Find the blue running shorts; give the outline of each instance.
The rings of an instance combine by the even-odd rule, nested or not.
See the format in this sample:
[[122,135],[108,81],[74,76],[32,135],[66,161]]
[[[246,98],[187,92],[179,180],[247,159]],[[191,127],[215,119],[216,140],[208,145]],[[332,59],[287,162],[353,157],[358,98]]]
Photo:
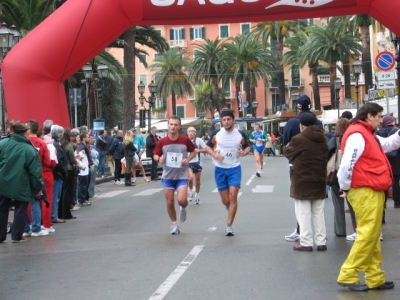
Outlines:
[[176,190],[184,186],[187,186],[188,182],[188,179],[181,179],[175,180],[161,179],[161,183],[164,188]]
[[219,192],[229,189],[229,187],[234,186],[240,188],[241,186],[241,167],[239,164],[239,166],[232,168],[225,168],[215,167],[215,179],[217,187]]
[[257,146],[253,145],[253,150],[259,152],[261,154],[265,153],[264,152],[265,147],[264,145],[262,146]]
[[193,173],[195,173],[195,174],[202,171],[202,166],[198,163],[189,163],[189,168],[192,169]]

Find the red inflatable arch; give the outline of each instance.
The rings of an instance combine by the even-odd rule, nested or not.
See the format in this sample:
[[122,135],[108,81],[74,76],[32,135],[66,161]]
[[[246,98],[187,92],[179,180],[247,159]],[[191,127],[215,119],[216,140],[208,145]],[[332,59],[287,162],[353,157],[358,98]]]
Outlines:
[[69,0],[13,48],[4,60],[2,66],[5,96],[9,119],[24,120],[34,118],[41,122],[49,118],[63,126],[69,126],[68,109],[62,82],[66,80],[131,26],[137,24],[146,25],[243,22],[254,22],[270,20],[282,20],[353,14],[369,14],[400,36],[400,19],[395,12],[400,12],[400,1],[386,0]]

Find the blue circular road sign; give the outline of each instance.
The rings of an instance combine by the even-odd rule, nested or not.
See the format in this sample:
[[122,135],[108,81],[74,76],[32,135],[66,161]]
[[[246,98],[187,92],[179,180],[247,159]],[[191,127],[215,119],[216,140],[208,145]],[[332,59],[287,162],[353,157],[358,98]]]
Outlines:
[[395,65],[395,59],[392,53],[387,51],[383,51],[378,54],[375,59],[375,63],[378,69],[382,71],[388,71],[392,69]]

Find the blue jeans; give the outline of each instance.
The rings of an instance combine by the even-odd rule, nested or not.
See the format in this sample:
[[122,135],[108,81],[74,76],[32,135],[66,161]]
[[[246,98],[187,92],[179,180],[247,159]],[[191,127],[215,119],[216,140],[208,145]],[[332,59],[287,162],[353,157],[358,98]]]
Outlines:
[[29,233],[27,232],[33,231],[31,232],[37,233],[41,231],[41,216],[42,218],[41,209],[41,200],[35,200],[35,201],[31,203],[32,226],[32,228],[31,230],[29,224],[30,226],[29,217],[27,220],[25,226],[24,232]]
[[100,173],[100,175],[105,175],[106,158],[106,156],[107,152],[98,151],[99,155],[99,162],[98,169]]
[[96,174],[96,170],[95,172],[96,167],[94,166],[92,166],[92,170],[89,176],[89,186],[88,190],[89,198],[92,198],[95,194],[95,188]]
[[55,221],[58,217],[58,204],[60,200],[62,191],[63,184],[63,180],[59,179],[54,179],[53,190],[53,194],[52,213],[52,221]]

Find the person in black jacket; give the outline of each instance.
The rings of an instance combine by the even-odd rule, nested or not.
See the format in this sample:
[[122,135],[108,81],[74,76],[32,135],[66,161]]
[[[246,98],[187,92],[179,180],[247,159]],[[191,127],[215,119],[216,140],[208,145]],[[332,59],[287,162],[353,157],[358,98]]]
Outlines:
[[151,180],[157,180],[159,179],[157,171],[158,163],[154,160],[153,155],[153,151],[159,139],[157,135],[156,136],[157,128],[153,126],[151,129],[151,133],[147,136],[146,141],[146,155],[147,157],[151,157],[152,161],[151,178]]
[[96,140],[96,150],[98,151],[99,155],[99,165],[98,167],[101,178],[105,176],[105,172],[106,156],[108,148],[108,144],[106,140],[105,139],[106,131],[104,130],[100,130],[99,133],[99,135]]
[[[393,184],[392,186],[393,192],[394,208],[400,208],[400,151],[395,150],[386,154],[392,168],[393,178]],[[378,130],[376,134],[383,137],[387,137],[392,135],[398,131],[398,128],[394,127],[395,123],[395,117],[387,115],[382,118],[382,126]],[[386,197],[385,202],[387,199],[387,191],[384,196]]]
[[126,162],[125,181],[125,186],[133,186],[135,185],[131,182],[131,178],[132,176],[131,171],[133,160],[133,158],[135,154],[137,149],[136,148],[133,144],[133,133],[131,130],[127,130],[125,134],[125,136],[123,140],[124,150],[124,154]]
[[123,143],[123,131],[118,129],[116,137],[113,138],[112,143],[112,144],[108,153],[109,154],[113,156],[115,163],[114,180],[116,185],[121,185],[120,179],[122,170],[121,161],[122,158],[124,157],[122,153],[124,148]]

